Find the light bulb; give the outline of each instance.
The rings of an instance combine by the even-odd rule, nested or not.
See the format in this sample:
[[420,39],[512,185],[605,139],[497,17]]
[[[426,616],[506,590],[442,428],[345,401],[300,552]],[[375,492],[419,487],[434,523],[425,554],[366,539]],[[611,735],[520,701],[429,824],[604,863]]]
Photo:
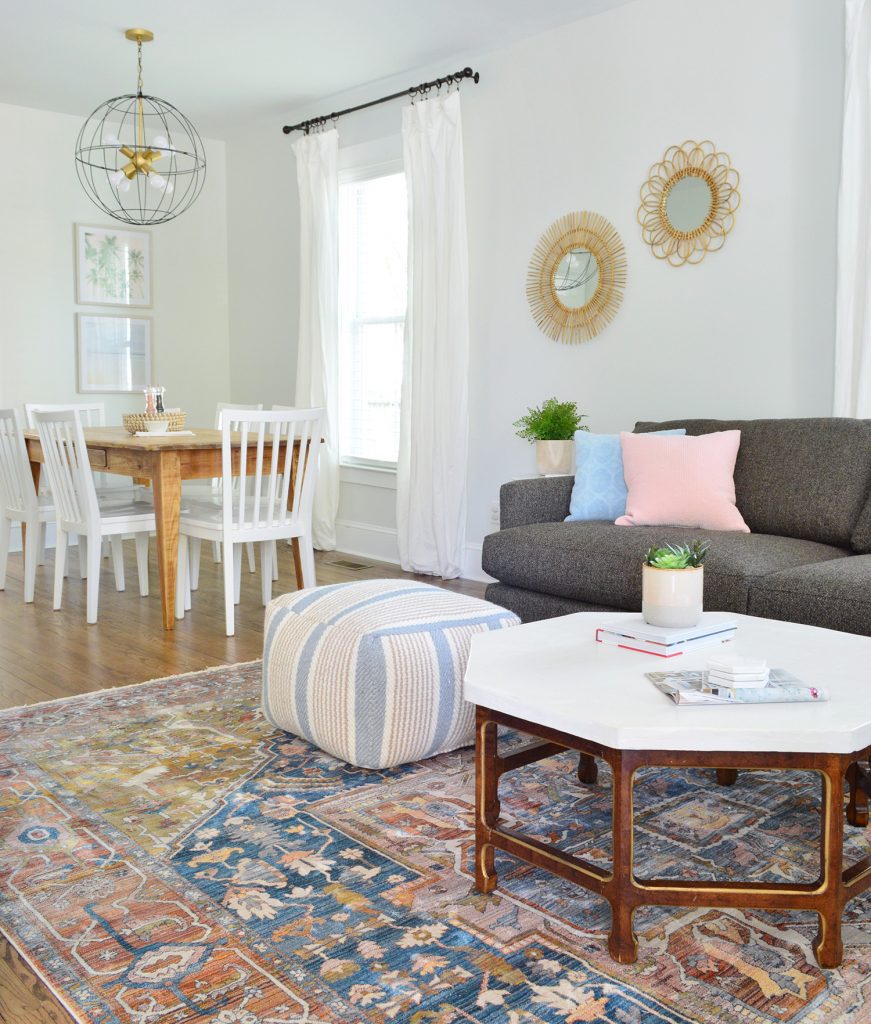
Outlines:
[[120,192],[127,192],[130,188],[130,182],[123,170],[119,169],[109,174],[108,178],[113,187]]
[[103,135],[102,142],[104,146],[116,148],[120,148],[121,144],[119,138],[113,132],[107,132]]
[[149,181],[152,186],[158,190],[166,194],[171,194],[175,188],[172,183],[157,173],[151,172],[149,175]]
[[166,137],[162,135],[158,135],[152,140],[150,148],[154,151],[161,151],[166,149],[169,147],[169,143]]

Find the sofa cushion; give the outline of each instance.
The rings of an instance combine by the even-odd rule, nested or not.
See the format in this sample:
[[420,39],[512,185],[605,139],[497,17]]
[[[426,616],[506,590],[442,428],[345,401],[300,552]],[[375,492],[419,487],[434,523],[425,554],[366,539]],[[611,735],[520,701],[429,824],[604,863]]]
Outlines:
[[[578,430],[575,435],[576,471],[567,521],[614,520],[625,513],[628,492],[625,478],[620,434],[598,434]],[[685,435],[686,431],[682,429],[660,432],[661,435]]]
[[731,429],[741,429],[741,442],[734,475],[738,508],[752,532],[810,540],[847,548],[871,489],[871,421],[841,418],[810,418],[731,421],[696,419],[636,423],[635,432],[647,432],[683,426],[691,436]]
[[871,635],[871,555],[858,555],[847,559],[835,560],[782,570],[757,581],[751,589],[748,608],[749,613],[758,616],[814,625],[864,635]]
[[571,523],[546,523],[514,527],[485,537],[482,562],[485,571],[507,585],[586,602],[639,611],[641,595],[641,565],[647,549],[653,544],[687,542],[698,538],[712,541],[705,565],[705,605],[708,609],[746,613],[748,590],[762,576],[788,568],[851,556],[848,550],[799,539],[758,534],[695,530],[677,527],[637,527],[630,529],[602,521]]
[[664,437],[659,435],[620,433],[627,493],[626,512],[614,521],[620,526],[667,525],[722,531],[750,532],[735,504],[734,467],[740,443],[740,431],[732,430],[698,436]]

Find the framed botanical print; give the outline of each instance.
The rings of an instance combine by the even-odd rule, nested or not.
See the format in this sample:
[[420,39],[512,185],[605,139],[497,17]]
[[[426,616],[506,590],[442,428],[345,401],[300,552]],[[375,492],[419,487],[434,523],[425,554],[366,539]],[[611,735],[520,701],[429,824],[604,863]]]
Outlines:
[[123,229],[76,225],[76,300],[80,304],[148,307],[152,305],[150,238],[149,232]]
[[78,351],[78,392],[83,393],[122,393],[139,392],[151,383],[151,319],[123,316],[99,315],[79,313],[77,317]]

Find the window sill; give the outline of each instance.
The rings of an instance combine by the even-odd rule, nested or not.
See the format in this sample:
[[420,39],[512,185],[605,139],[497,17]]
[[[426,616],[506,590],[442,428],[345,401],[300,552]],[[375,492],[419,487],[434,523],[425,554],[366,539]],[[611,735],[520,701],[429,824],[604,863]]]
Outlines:
[[381,467],[365,467],[340,463],[339,477],[341,483],[395,490],[396,486],[396,469]]

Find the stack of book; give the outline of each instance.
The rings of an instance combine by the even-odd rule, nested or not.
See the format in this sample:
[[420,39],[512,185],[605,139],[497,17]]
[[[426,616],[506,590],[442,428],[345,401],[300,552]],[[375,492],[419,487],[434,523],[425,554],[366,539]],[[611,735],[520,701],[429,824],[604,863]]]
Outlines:
[[666,658],[670,658],[698,648],[724,643],[734,638],[737,630],[737,621],[726,613],[716,612],[704,612],[698,624],[692,627],[659,627],[646,624],[641,616],[608,620],[603,621],[596,631],[596,642],[613,645],[624,649]]

